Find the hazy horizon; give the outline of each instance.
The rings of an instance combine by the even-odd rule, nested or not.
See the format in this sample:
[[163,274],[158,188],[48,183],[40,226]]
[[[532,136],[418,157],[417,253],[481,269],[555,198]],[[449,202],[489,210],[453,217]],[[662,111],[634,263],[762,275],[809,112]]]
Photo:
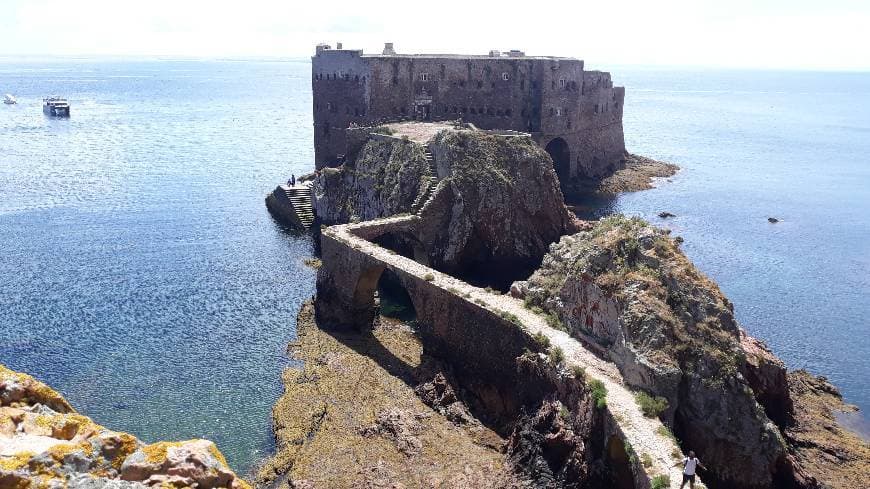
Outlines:
[[7,0],[0,23],[0,57],[90,57],[232,59],[271,58],[290,59],[311,57],[317,43],[326,42],[377,54],[386,42],[394,42],[399,53],[442,53],[485,54],[491,49],[523,49],[527,54],[575,57],[586,60],[588,66],[611,66],[831,71],[870,71],[870,58],[865,49],[870,43],[870,5],[860,0],[835,0],[821,6],[810,0],[770,0],[761,4],[748,0],[728,2],[673,0],[652,4],[638,0],[617,0],[607,5],[574,3],[538,9],[503,4],[498,10],[489,5],[445,0],[424,14],[415,6],[399,8],[395,3],[376,0],[363,4],[342,0],[321,4],[294,5],[274,0],[250,0],[246,3],[156,0],[131,4],[106,0],[83,0],[73,3],[60,0]]

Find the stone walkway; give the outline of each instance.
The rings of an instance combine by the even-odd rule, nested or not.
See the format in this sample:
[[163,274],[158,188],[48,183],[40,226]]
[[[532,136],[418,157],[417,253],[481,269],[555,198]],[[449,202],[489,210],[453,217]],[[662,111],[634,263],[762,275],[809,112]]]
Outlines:
[[[587,378],[600,380],[607,389],[607,407],[622,434],[623,441],[631,444],[638,459],[635,463],[635,472],[643,471],[651,478],[660,475],[667,475],[670,479],[670,487],[679,488],[682,476],[681,466],[674,467],[684,455],[658,419],[645,417],[636,403],[634,393],[625,387],[620,373],[614,364],[596,356],[580,342],[564,332],[554,329],[547,325],[545,318],[526,309],[521,301],[510,296],[490,292],[391,252],[359,236],[371,236],[386,228],[394,229],[412,224],[421,218],[414,215],[404,215],[355,224],[332,226],[325,231],[348,246],[363,252],[385,264],[421,278],[430,274],[435,277],[430,283],[440,288],[446,294],[455,295],[476,306],[498,312],[503,311],[515,315],[530,334],[540,333],[548,337],[552,345],[560,347],[565,354],[565,365],[570,367],[575,365],[584,368]],[[641,461],[645,453],[651,458],[652,464],[648,467],[642,466]],[[696,480],[696,487],[705,487]]]

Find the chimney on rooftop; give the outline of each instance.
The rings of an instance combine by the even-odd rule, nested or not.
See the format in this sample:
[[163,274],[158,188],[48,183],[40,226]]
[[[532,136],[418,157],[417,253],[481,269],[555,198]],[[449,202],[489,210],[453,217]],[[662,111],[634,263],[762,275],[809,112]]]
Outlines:
[[336,44],[336,48],[337,50],[341,50],[343,47],[342,43],[341,42],[337,42]]
[[386,42],[384,48],[382,55],[395,55],[396,53],[394,49],[394,46],[392,42]]

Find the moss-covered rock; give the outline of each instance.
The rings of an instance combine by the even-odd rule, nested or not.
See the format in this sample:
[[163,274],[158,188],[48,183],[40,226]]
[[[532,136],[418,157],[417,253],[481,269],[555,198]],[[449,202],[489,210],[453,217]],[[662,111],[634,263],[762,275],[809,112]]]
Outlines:
[[[787,373],[784,364],[759,341],[746,334],[734,319],[733,306],[714,283],[702,274],[680,250],[682,240],[637,218],[615,216],[602,220],[586,231],[565,237],[551,246],[540,268],[527,281],[514,283],[511,293],[524,299],[529,307],[556,317],[572,334],[611,359],[620,369],[627,384],[646,394],[663,397],[667,402],[655,402],[665,410],[651,409],[670,425],[686,450],[694,450],[711,471],[704,474],[705,481],[728,487],[769,487],[774,483],[789,487],[853,487],[870,466],[870,446],[838,425],[832,411],[847,409],[831,384],[805,373]],[[820,454],[836,447],[839,455],[820,462]]]
[[695,450],[714,473],[706,476],[736,487],[768,487],[787,452],[783,438],[754,397],[753,390],[743,375],[746,359],[740,341],[742,335],[729,302],[714,283],[701,274],[679,249],[679,240],[637,218],[616,216],[604,219],[589,230],[562,239],[551,247],[541,266],[526,282],[514,284],[513,290],[530,304],[556,316],[571,334],[595,346],[617,364],[628,385],[663,399],[661,417],[672,426],[686,448]]
[[378,138],[368,140],[355,160],[338,168],[327,168],[319,171],[314,183],[314,208],[321,222],[328,225],[375,219],[409,211],[418,193],[428,166],[424,158],[423,147],[411,141],[394,138]]
[[576,221],[565,205],[551,159],[530,137],[506,137],[471,131],[444,131],[435,137],[432,146],[439,173],[444,179],[446,197],[438,208],[432,208],[433,216],[422,216],[430,223],[421,242],[427,246],[430,260],[437,268],[450,272],[459,273],[482,266],[493,272],[502,267],[528,267],[530,271],[537,265],[551,243],[567,232],[576,231]]

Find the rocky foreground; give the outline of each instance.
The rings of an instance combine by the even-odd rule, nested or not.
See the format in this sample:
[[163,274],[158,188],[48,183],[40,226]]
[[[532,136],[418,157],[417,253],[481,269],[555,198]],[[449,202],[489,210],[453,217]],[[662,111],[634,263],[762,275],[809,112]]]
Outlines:
[[478,488],[501,489],[527,487],[513,472],[503,452],[505,440],[476,420],[458,399],[442,365],[422,353],[422,346],[411,330],[399,321],[383,318],[371,332],[326,331],[315,323],[312,304],[304,305],[298,316],[298,341],[290,346],[294,357],[305,362],[303,369],[288,369],[284,375],[285,392],[273,410],[278,449],[276,455],[261,468],[257,479],[260,484],[280,488]]
[[66,488],[97,489],[144,489],[150,487],[216,489],[250,489],[249,485],[233,473],[215,444],[207,440],[195,440],[146,444],[129,434],[110,430],[95,423],[89,418],[78,413],[59,393],[28,375],[16,372],[0,365],[0,489]]

